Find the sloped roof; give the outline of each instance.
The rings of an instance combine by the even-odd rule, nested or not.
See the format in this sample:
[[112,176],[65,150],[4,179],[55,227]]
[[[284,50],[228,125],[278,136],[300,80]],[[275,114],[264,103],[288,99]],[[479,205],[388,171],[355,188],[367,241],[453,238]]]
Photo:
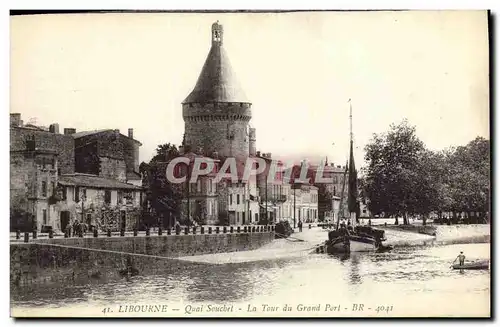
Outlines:
[[99,130],[84,131],[80,132],[71,134],[75,139],[78,138],[87,136],[104,132],[109,131],[113,131],[113,129],[101,129]]
[[95,175],[85,174],[68,174],[66,175],[61,175],[59,178],[59,182],[61,185],[76,186],[81,186],[91,188],[121,189],[135,190],[139,190],[142,188],[131,184],[124,183],[113,179],[109,179],[101,177]]
[[[84,131],[80,132],[71,134],[75,140],[79,138],[97,134],[107,132],[114,132],[114,129],[102,129],[98,130]],[[139,141],[138,140],[129,138],[128,136],[120,133],[121,136],[129,139],[139,144],[140,145],[142,145],[143,144]]]
[[127,180],[142,180],[142,178],[141,174],[134,171],[131,171],[126,173]]
[[242,89],[232,69],[227,53],[221,44],[213,43],[207,57],[194,89],[183,102],[184,104],[189,103],[231,102],[250,103]]

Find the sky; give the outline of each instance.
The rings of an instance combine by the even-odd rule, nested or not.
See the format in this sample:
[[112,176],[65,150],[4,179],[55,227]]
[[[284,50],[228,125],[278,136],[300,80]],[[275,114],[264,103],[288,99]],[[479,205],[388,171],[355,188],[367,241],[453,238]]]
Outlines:
[[465,145],[477,136],[489,137],[489,60],[487,11],[421,11],[387,12],[253,13],[174,14],[170,13],[42,15],[11,18],[10,83],[10,113],[20,112],[25,123],[34,118],[40,126],[58,122],[61,130],[71,126],[79,131],[105,128],[120,129],[123,134],[133,127],[135,138],[142,142],[140,161],[149,161],[159,143],[181,144],[184,127],[181,103],[194,87],[211,45],[211,24],[217,20],[224,26],[224,45],[236,75],[252,105],[251,126],[257,129],[257,149],[280,158],[327,158],[331,162],[342,164],[348,159],[349,137],[349,97],[352,103],[356,166],[363,166],[363,149],[374,134],[388,131],[389,125],[406,119],[417,128],[417,134],[429,149],[437,150],[456,145]]

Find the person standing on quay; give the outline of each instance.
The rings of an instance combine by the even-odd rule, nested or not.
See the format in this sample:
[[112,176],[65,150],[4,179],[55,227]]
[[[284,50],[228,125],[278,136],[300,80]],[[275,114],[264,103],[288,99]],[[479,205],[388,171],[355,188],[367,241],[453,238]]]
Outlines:
[[298,223],[299,231],[300,232],[302,232],[302,222],[300,219]]

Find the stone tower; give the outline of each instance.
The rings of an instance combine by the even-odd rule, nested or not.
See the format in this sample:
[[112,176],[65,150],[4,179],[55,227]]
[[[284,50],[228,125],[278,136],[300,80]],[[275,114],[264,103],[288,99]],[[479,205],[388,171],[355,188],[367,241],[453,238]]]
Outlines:
[[185,124],[185,144],[193,149],[203,148],[204,154],[210,156],[216,151],[220,157],[248,157],[250,145],[249,124],[251,117],[251,105],[241,88],[233,72],[227,55],[223,46],[223,27],[217,22],[212,25],[211,36],[211,47],[197,82],[193,90],[183,102],[183,117]]

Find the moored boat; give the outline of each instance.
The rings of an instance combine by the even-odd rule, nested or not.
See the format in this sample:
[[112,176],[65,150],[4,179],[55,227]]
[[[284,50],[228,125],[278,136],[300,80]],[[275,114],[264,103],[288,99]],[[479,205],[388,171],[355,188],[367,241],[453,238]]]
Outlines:
[[381,244],[385,239],[383,230],[379,230],[363,226],[357,226],[354,230],[350,231],[344,228],[332,231],[329,232],[329,238],[325,244],[328,253],[365,252],[381,251],[391,249]]
[[[381,242],[385,240],[385,231],[372,228],[371,226],[358,226],[359,212],[358,189],[357,184],[357,171],[355,167],[353,149],[352,116],[352,110],[351,99],[349,99],[350,109],[350,152],[348,164],[345,167],[339,209],[339,213],[337,216],[337,229],[328,233],[328,240],[325,242],[326,252],[331,253],[386,251],[391,249],[391,247],[385,246]],[[342,206],[344,198],[344,192],[347,180],[348,178],[348,194],[347,205],[350,215],[348,228],[343,224],[340,228],[340,220],[343,216],[344,210]]]
[[455,264],[451,267],[454,269],[458,269],[463,270],[461,269],[468,270],[480,270],[489,269],[489,260],[481,260],[483,261],[479,261],[464,263],[463,265],[457,264]]

